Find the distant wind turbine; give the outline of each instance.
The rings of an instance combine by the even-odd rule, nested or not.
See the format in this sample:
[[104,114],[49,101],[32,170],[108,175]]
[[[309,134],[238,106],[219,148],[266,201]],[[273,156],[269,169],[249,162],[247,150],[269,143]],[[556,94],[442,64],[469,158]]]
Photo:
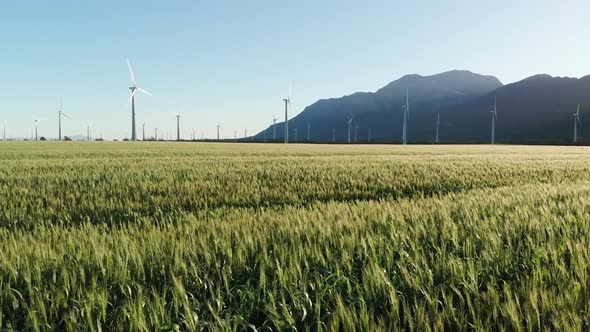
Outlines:
[[180,141],[180,114],[178,114],[176,115],[177,123],[177,141]]
[[351,142],[351,128],[353,119],[352,115],[349,115],[347,120],[348,130],[348,144],[352,143]]
[[221,128],[219,122],[217,125],[217,140],[220,140],[220,130]]
[[288,110],[290,106],[291,102],[291,85],[290,83],[289,90],[289,94],[287,98],[283,99],[285,103],[285,115],[284,134],[284,143],[287,144],[289,143],[289,139],[288,120]]
[[138,87],[130,64],[129,59],[127,62],[129,70],[132,83],[132,86],[128,88],[131,90],[131,96],[129,102],[131,103],[132,107],[132,126],[131,141],[136,141],[137,139],[136,134],[136,130],[135,107],[135,96],[137,91],[139,91],[150,96],[152,96],[150,93],[143,89]]
[[573,143],[576,144],[577,144],[577,131],[579,126],[581,126],[580,113],[580,106],[578,103],[577,111],[574,115],[573,113],[574,119],[574,130]]
[[440,118],[440,113],[437,113],[436,128],[435,143],[438,144],[439,142],[439,134]]
[[403,107],[403,118],[402,139],[402,144],[405,145],[407,144],[407,121],[409,117],[410,108],[409,101],[409,91],[410,90],[406,89],[406,103]]
[[87,128],[87,141],[91,141],[91,128],[92,124],[91,123],[87,123],[86,130]]
[[495,144],[495,121],[497,117],[497,99],[495,95],[494,97],[494,107],[492,111],[491,110],[492,115],[491,130],[491,144]]
[[145,127],[146,123],[144,122],[142,125],[142,141],[145,141]]
[[354,142],[356,145],[357,141],[357,134],[359,127],[358,125],[355,126],[354,138]]
[[334,127],[332,134],[332,142],[335,143],[336,131],[336,130]]
[[67,117],[65,118],[70,119],[70,117],[65,114],[62,110],[62,108],[63,104],[61,98],[60,100],[60,104],[58,112],[58,140],[61,141],[62,139],[62,116]]
[[37,141],[38,139],[38,123],[43,120],[45,119],[35,119],[34,122],[34,140]]
[[274,142],[276,139],[276,122],[278,119],[278,117],[277,119],[273,113],[273,140]]

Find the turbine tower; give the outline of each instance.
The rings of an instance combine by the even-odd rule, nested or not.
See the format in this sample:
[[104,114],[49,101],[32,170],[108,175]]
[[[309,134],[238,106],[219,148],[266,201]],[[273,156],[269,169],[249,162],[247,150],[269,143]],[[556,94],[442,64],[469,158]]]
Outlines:
[[62,116],[67,117],[65,118],[71,119],[62,111],[62,107],[63,105],[61,99],[60,100],[60,104],[58,114],[58,140],[61,141],[62,139]]
[[6,122],[4,122],[3,131],[3,141],[6,141]]
[[436,128],[435,143],[438,144],[439,142],[439,134],[440,118],[440,113],[437,113]]
[[577,144],[577,131],[579,126],[581,126],[580,115],[580,106],[578,103],[577,111],[574,115],[573,113],[574,119],[574,130],[573,143],[576,144]]
[[220,130],[221,128],[219,122],[217,125],[217,140],[221,139],[220,138]]
[[144,122],[142,125],[142,141],[145,141],[145,127],[146,123]]
[[351,127],[353,119],[352,115],[349,115],[347,120],[348,128],[348,138],[347,140],[349,145],[351,142]]
[[178,114],[176,115],[177,121],[177,141],[180,141],[180,115]]
[[86,122],[87,139],[87,141],[91,141],[91,137],[92,133],[91,134],[92,123],[88,122]]
[[492,115],[491,130],[491,144],[495,144],[495,121],[497,117],[497,99],[495,95],[494,97],[494,107],[492,111],[491,110]]
[[135,107],[135,96],[137,91],[139,91],[150,96],[151,96],[151,94],[145,90],[137,86],[135,78],[129,61],[127,61],[128,66],[130,74],[132,85],[132,86],[128,88],[132,91],[131,92],[130,102],[132,106],[132,124],[131,137],[131,141],[136,141],[137,139],[136,134],[136,130]]
[[336,131],[336,129],[333,129],[332,136],[332,142],[335,143]]
[[38,120],[35,120],[35,131],[34,129],[35,137],[35,141],[39,140],[38,139]]
[[358,125],[355,126],[354,138],[354,142],[356,145],[357,141],[357,134],[359,127]]
[[155,138],[154,136],[156,142],[158,139],[158,129],[156,126],[155,131]]
[[410,106],[409,105],[409,91],[410,90],[406,89],[406,103],[403,107],[403,118],[402,139],[402,144],[405,145],[407,144],[407,121],[409,117]]
[[276,122],[278,119],[278,117],[277,119],[273,113],[273,140],[274,142],[276,139]]
[[284,134],[284,143],[287,144],[289,143],[289,139],[288,120],[288,110],[290,106],[291,102],[291,87],[289,87],[289,94],[287,98],[283,99],[285,103],[285,115]]

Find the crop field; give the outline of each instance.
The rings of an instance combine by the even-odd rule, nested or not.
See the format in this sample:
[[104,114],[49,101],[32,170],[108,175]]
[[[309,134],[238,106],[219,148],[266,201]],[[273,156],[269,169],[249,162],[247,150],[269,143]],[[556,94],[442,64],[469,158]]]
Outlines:
[[0,142],[0,330],[132,331],[177,331],[192,330],[246,331],[497,330],[518,331],[590,329],[590,147],[463,146],[363,146],[110,142]]

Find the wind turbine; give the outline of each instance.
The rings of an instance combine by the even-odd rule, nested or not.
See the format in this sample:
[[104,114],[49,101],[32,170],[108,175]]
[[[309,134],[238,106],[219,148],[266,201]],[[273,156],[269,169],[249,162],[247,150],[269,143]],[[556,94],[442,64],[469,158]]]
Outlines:
[[129,100],[132,106],[132,126],[131,141],[136,141],[136,127],[135,122],[136,124],[135,115],[135,96],[137,91],[139,91],[150,96],[152,96],[150,93],[143,89],[137,86],[137,84],[130,64],[129,59],[127,62],[129,70],[132,83],[132,86],[128,88],[131,90],[131,95],[130,100]]
[[221,128],[219,122],[217,125],[217,140],[221,139],[220,138],[220,130]]
[[355,127],[354,138],[354,142],[356,145],[357,141],[357,133],[359,128],[358,123]]
[[289,143],[289,139],[288,122],[288,110],[290,106],[291,102],[291,84],[289,87],[289,94],[287,98],[283,99],[285,103],[285,115],[284,134],[284,143],[287,144]]
[[581,127],[580,114],[580,106],[578,103],[577,111],[574,115],[573,113],[574,119],[574,130],[573,143],[576,144],[577,144],[577,130],[580,125]]
[[92,124],[88,122],[87,123],[87,128],[86,126],[87,132],[87,141],[91,141],[91,130]]
[[38,123],[43,120],[46,120],[44,119],[35,119],[34,122],[35,126],[34,127],[34,138],[36,142],[38,139]]
[[71,120],[71,118],[65,114],[62,110],[62,105],[63,107],[62,101],[60,98],[60,104],[58,112],[58,121],[59,141],[63,140],[62,139],[62,116],[64,116],[69,119]]
[[247,138],[247,131],[248,133],[247,127],[244,131],[244,142],[246,142]]
[[177,141],[180,141],[180,114],[178,114],[176,115],[177,121]]
[[4,121],[3,132],[3,141],[6,141],[6,121]]
[[276,139],[276,122],[278,119],[278,117],[277,119],[273,113],[273,140],[274,142]]
[[492,114],[491,133],[491,144],[495,144],[495,121],[497,117],[497,99],[495,94],[494,99],[494,108],[491,112]]
[[335,143],[336,131],[336,130],[334,127],[332,134],[332,143]]
[[146,123],[144,122],[142,126],[142,141],[145,141],[145,127]]
[[440,118],[440,113],[437,113],[436,128],[435,143],[438,144],[439,142],[439,134]]
[[155,138],[154,136],[156,142],[157,140],[158,142],[158,129],[156,126],[155,131]]
[[407,121],[409,117],[410,106],[409,105],[409,91],[410,90],[406,89],[406,103],[403,107],[403,118],[402,139],[402,144],[405,145],[407,144]]
[[352,143],[351,142],[351,127],[353,119],[352,115],[349,115],[347,120],[348,128],[348,144]]

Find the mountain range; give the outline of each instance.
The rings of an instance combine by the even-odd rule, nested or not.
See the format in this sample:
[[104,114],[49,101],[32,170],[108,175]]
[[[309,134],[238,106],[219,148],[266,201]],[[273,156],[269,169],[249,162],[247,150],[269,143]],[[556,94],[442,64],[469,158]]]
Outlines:
[[[310,141],[318,143],[347,142],[347,117],[353,117],[351,136],[353,142],[356,128],[358,143],[366,143],[371,135],[371,143],[401,143],[403,112],[407,92],[409,96],[410,108],[407,137],[409,143],[433,143],[435,138],[436,120],[440,115],[439,143],[488,143],[490,139],[492,110],[497,99],[496,142],[510,144],[571,144],[573,138],[574,114],[579,103],[582,123],[578,131],[578,144],[590,143],[590,133],[584,121],[584,114],[590,110],[590,75],[581,78],[555,77],[547,75],[536,75],[515,83],[504,85],[497,77],[477,74],[463,69],[429,76],[407,75],[374,92],[361,92],[338,98],[322,99],[305,108],[301,113],[289,120],[290,141],[306,142],[309,125]],[[272,125],[254,136],[254,140],[272,140],[273,130]],[[276,141],[283,141],[284,123],[276,123]]]

